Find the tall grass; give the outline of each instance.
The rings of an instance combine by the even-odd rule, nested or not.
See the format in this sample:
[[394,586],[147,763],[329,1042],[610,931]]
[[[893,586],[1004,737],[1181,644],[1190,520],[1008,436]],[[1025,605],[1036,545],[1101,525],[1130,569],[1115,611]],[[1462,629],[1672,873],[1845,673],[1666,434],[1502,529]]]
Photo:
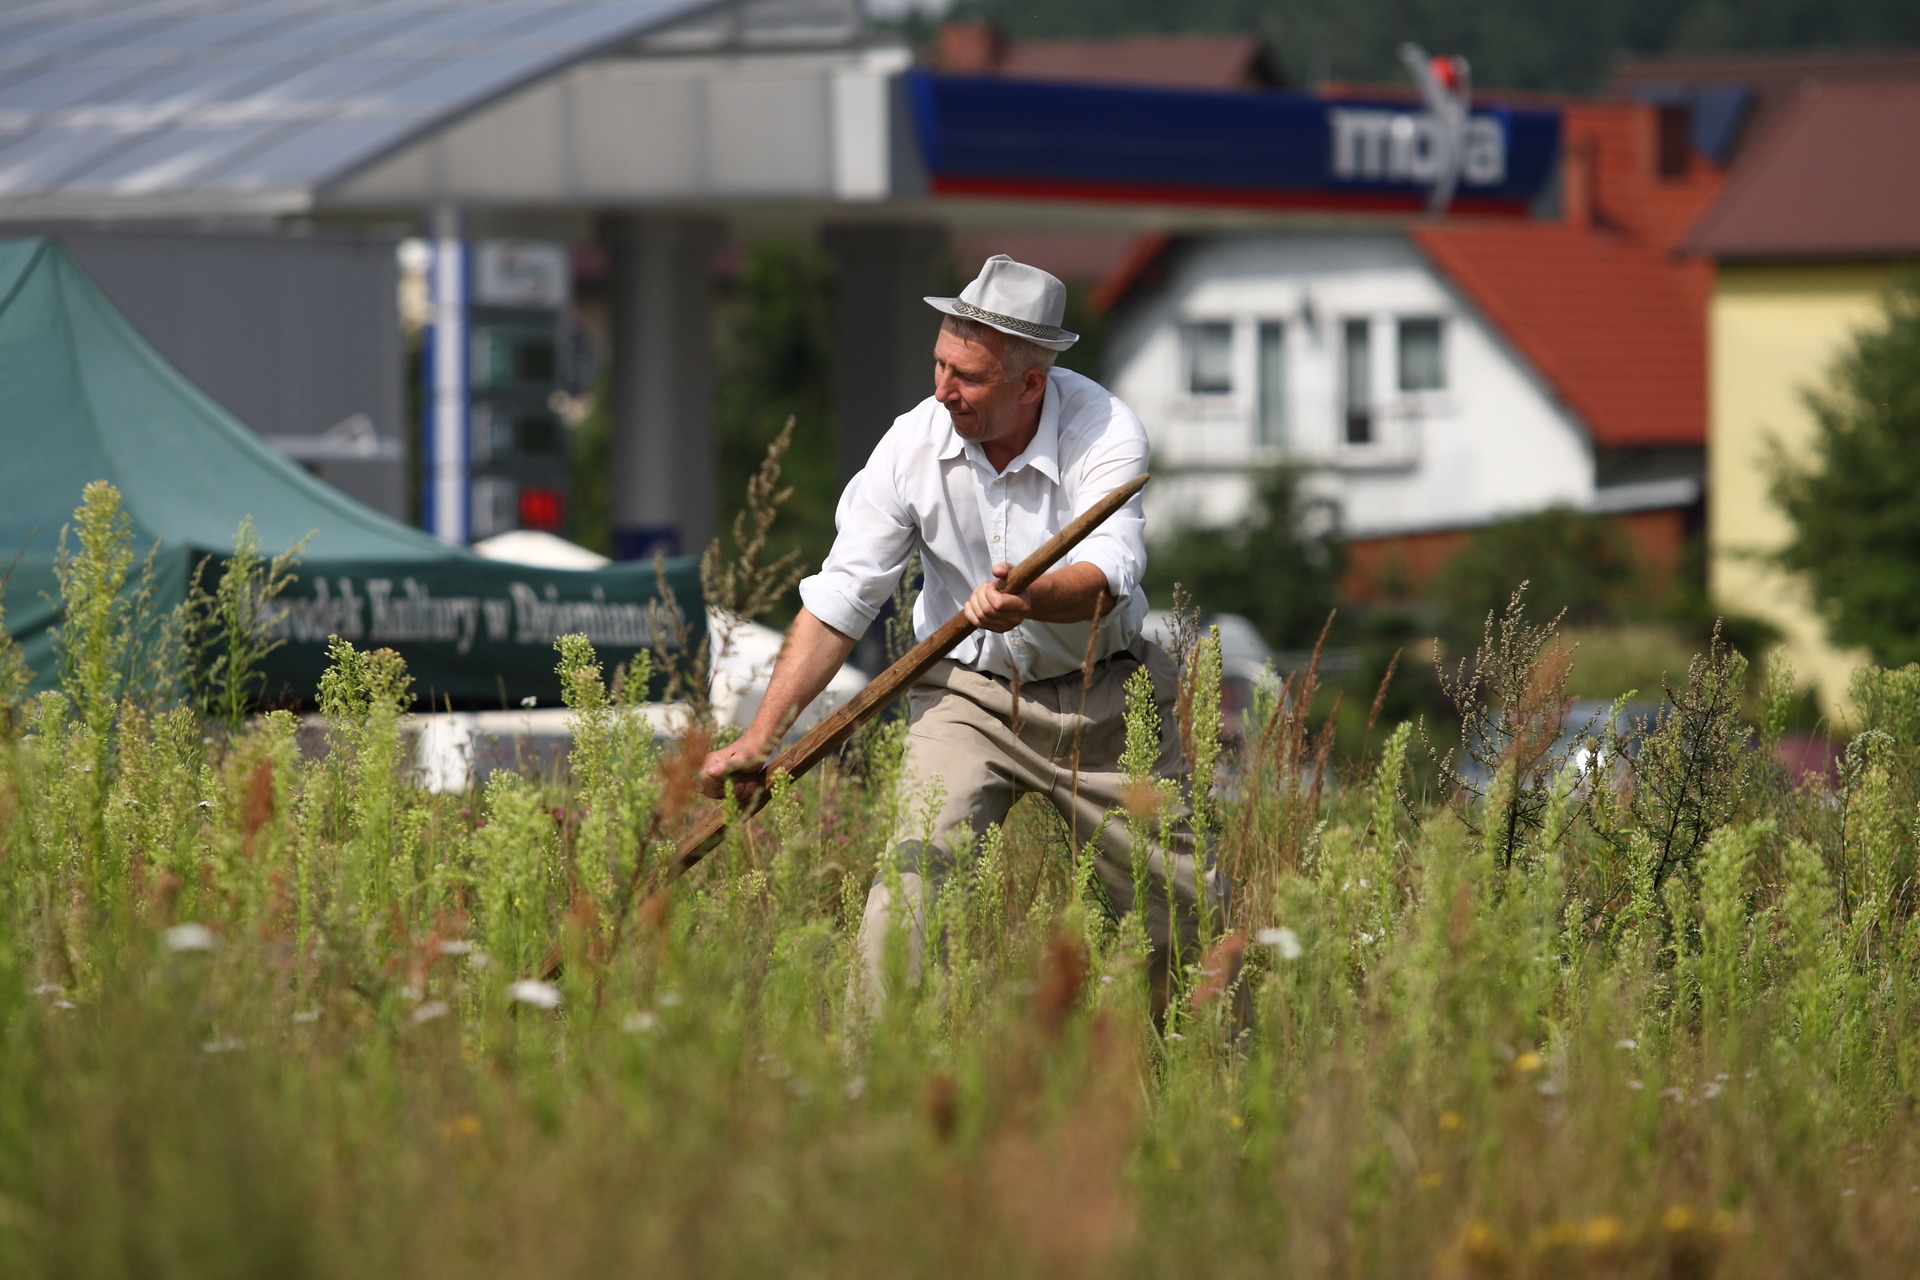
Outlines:
[[[1163,1025],[1152,1020],[1140,928],[1108,919],[1052,813],[1025,802],[984,839],[938,903],[924,980],[863,1019],[851,941],[896,808],[897,727],[869,736],[868,756],[777,787],[773,803],[668,893],[647,892],[693,808],[690,754],[653,741],[636,715],[648,672],[609,673],[577,636],[555,654],[579,727],[565,781],[497,773],[477,795],[433,796],[410,784],[402,745],[411,693],[397,657],[338,644],[320,696],[330,725],[325,753],[304,759],[284,713],[211,734],[194,711],[130,693],[107,602],[126,589],[125,529],[97,514],[79,520],[61,687],[0,724],[0,1274],[49,1276],[696,1275],[1910,1276],[1920,1258],[1920,937],[1913,886],[1920,773],[1920,668],[1867,673],[1857,699],[1868,722],[1835,778],[1796,786],[1775,771],[1738,715],[1739,662],[1722,646],[1702,657],[1639,753],[1558,754],[1531,730],[1566,667],[1552,636],[1527,633],[1528,670],[1487,672],[1514,699],[1467,722],[1517,725],[1478,792],[1409,799],[1413,727],[1389,730],[1368,775],[1336,785],[1311,670],[1290,683],[1236,759],[1218,757],[1217,653],[1191,642],[1183,730],[1202,794],[1150,794],[1131,822],[1189,802],[1239,881],[1227,938],[1188,964]],[[566,962],[551,986],[536,971],[556,942]],[[1776,665],[1767,707],[1788,699],[1792,675]]]

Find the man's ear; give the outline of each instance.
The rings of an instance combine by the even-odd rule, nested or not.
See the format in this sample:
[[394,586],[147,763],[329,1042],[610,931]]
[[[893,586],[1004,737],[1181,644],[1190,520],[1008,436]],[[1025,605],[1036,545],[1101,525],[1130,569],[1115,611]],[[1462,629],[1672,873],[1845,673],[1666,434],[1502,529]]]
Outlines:
[[1021,404],[1033,403],[1044,395],[1048,377],[1047,370],[1036,367],[1027,369],[1021,376],[1022,388],[1020,399]]

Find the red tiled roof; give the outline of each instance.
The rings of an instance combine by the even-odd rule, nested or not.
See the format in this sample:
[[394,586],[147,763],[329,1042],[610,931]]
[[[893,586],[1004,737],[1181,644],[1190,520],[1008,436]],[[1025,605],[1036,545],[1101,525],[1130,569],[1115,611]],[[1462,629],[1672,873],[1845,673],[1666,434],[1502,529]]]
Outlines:
[[954,20],[941,25],[932,55],[938,70],[967,74],[997,74],[1016,78],[1181,88],[1222,89],[1274,87],[1280,79],[1261,39],[1252,35],[1165,34],[1098,39],[1034,39],[1011,42],[994,25],[976,20]]
[[1263,46],[1255,36],[1243,35],[1166,35],[1094,40],[1045,39],[1021,41],[1010,45],[998,69],[1000,74],[1022,78],[1148,85],[1185,88],[1240,88],[1272,81],[1265,69]]
[[1564,106],[1563,219],[1553,224],[1490,225],[1428,224],[1413,231],[1415,241],[1509,339],[1587,426],[1597,444],[1608,447],[1703,446],[1706,432],[1706,318],[1712,271],[1704,261],[1677,259],[1673,248],[1721,190],[1724,178],[1711,164],[1696,156],[1685,174],[1664,178],[1657,173],[1657,111],[1643,104],[1588,102]]
[[1724,173],[1704,157],[1693,155],[1686,173],[1666,178],[1658,174],[1658,109],[1646,104],[1614,102],[1569,102],[1562,105],[1563,135],[1569,179],[1563,199],[1565,219],[1577,226],[1586,221],[1601,228],[1627,232],[1653,247],[1667,251],[1678,246],[1706,209],[1718,198],[1725,184]]
[[1699,262],[1677,262],[1667,253],[1621,233],[1564,225],[1468,227],[1422,226],[1412,235],[1437,268],[1457,283],[1586,424],[1597,444],[1608,447],[1704,445],[1706,429],[1706,296],[1710,284],[1709,267]]
[[1740,132],[1741,148],[1765,135],[1802,86],[1811,80],[1830,85],[1920,80],[1920,49],[1881,48],[1875,49],[1818,49],[1682,55],[1650,55],[1627,58],[1617,64],[1612,75],[1612,91],[1626,96],[1671,87],[1737,84],[1754,92],[1754,107]]
[[1739,164],[1721,201],[1702,220],[1687,246],[1721,258],[1906,256],[1920,253],[1920,80],[1832,85],[1809,82],[1792,98]]

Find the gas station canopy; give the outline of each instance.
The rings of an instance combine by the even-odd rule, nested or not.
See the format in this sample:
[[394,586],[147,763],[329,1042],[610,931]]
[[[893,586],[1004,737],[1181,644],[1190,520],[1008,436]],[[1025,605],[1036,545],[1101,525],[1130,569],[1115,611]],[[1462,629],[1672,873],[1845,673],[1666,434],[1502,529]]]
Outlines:
[[1405,214],[1421,210],[1441,168],[1464,157],[1456,211],[1523,215],[1550,187],[1558,157],[1558,114],[1496,106],[1475,109],[1453,162],[1425,110],[1407,101],[1021,81],[915,71],[903,46],[873,42],[857,0],[195,0],[45,0],[0,11],[0,219],[300,216],[304,214],[415,213],[428,206],[535,209],[782,206],[818,215],[838,206],[941,208],[946,221],[997,206],[1069,206],[1163,219],[1167,208]]
[[200,0],[50,0],[14,5],[0,15],[0,198],[13,216],[50,217],[98,211],[106,201],[147,212],[296,213],[320,204],[329,185],[457,117],[593,55],[612,52],[653,30],[724,7],[709,0]]

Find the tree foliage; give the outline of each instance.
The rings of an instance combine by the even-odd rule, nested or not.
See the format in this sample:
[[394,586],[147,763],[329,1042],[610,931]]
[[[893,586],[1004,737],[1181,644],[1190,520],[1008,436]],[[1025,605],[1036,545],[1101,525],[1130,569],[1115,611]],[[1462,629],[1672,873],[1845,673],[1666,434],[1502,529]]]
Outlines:
[[1775,450],[1774,498],[1792,522],[1794,536],[1777,557],[1783,567],[1804,573],[1835,643],[1865,648],[1883,665],[1920,662],[1920,293],[1920,274],[1903,278],[1887,291],[1882,321],[1860,334],[1834,367],[1827,385],[1807,397],[1817,424],[1810,451],[1800,460]]
[[1850,0],[1840,5],[1807,0],[1685,0],[1669,3],[1646,0],[1388,0],[1363,5],[1328,0],[1180,0],[962,0],[955,13],[991,19],[1016,37],[1095,36],[1178,31],[1253,31],[1264,35],[1297,84],[1324,79],[1401,79],[1396,50],[1401,41],[1414,40],[1435,51],[1464,54],[1472,64],[1477,85],[1588,92],[1603,87],[1614,59],[1622,53],[1875,44],[1920,41],[1920,7],[1907,0]]
[[[742,517],[750,479],[759,472],[770,447],[790,422],[793,435],[780,463],[791,494],[778,523],[764,534],[769,562],[797,554],[798,563],[812,568],[824,558],[834,536],[834,513],[841,490],[834,388],[833,275],[831,260],[817,245],[799,241],[763,241],[745,248],[738,274],[722,303],[716,411],[720,439],[719,482],[723,529]],[[783,622],[797,601],[789,594],[769,615]]]
[[1162,607],[1171,602],[1174,583],[1184,584],[1199,608],[1245,615],[1270,643],[1284,647],[1311,646],[1335,604],[1342,559],[1340,538],[1331,506],[1302,493],[1297,473],[1283,467],[1258,478],[1253,514],[1243,523],[1225,528],[1177,527],[1150,550],[1146,579],[1150,600]]
[[1432,583],[1428,592],[1443,636],[1463,649],[1473,644],[1490,618],[1500,613],[1522,584],[1526,584],[1526,614],[1536,621],[1561,615],[1572,625],[1594,625],[1618,620],[1638,579],[1633,549],[1616,527],[1601,517],[1565,507],[1558,507],[1506,519],[1476,530]]

